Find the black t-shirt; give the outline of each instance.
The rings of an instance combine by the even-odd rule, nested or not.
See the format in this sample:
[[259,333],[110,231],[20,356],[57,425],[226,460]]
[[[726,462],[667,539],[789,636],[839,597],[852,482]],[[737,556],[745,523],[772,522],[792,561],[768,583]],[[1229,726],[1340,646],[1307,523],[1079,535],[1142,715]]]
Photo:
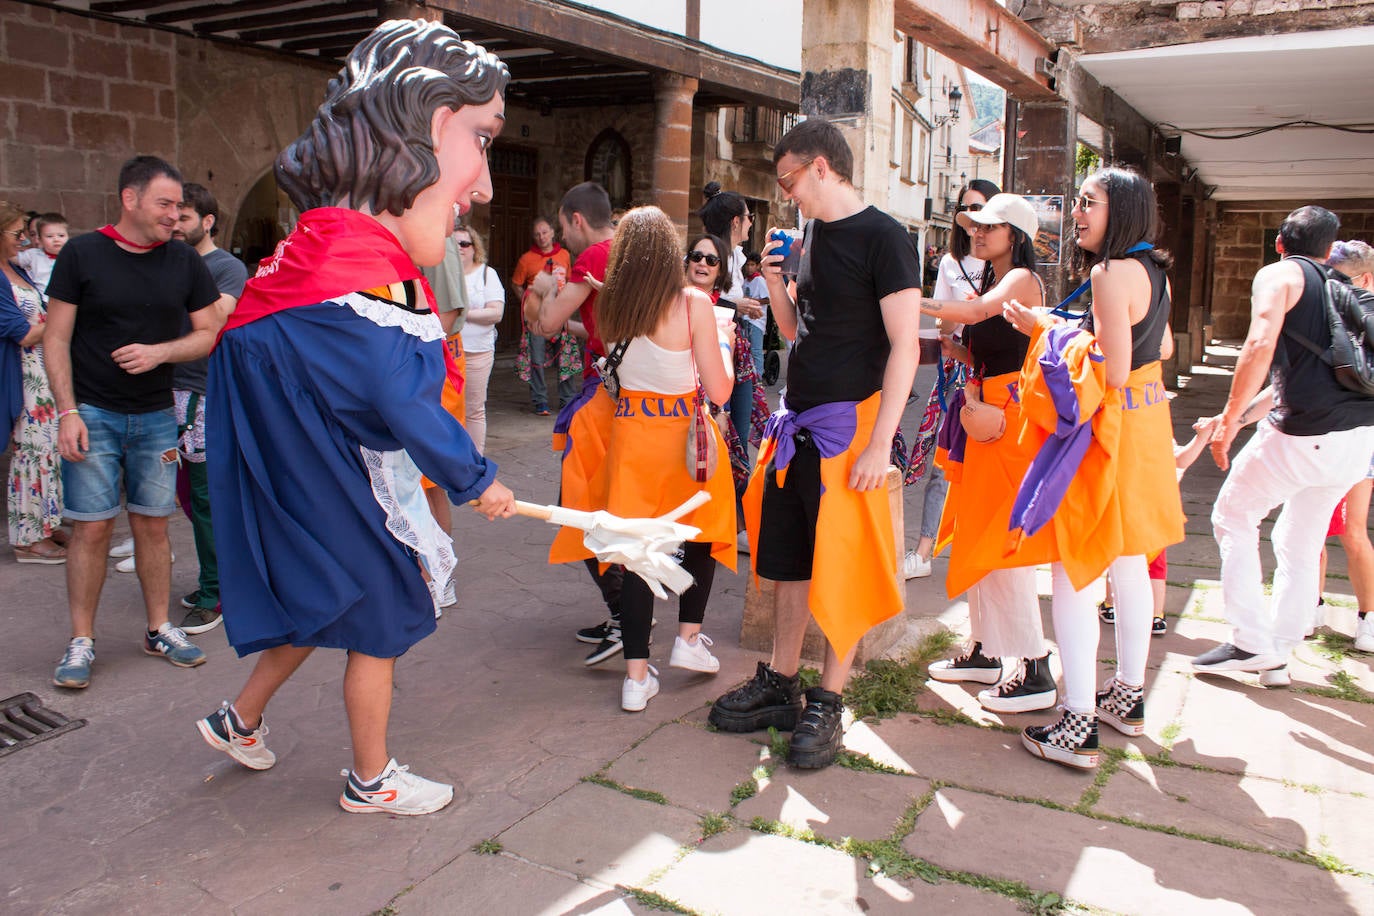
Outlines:
[[[237,298],[241,297],[247,278],[247,267],[236,257],[223,249],[215,248],[202,258],[210,271],[219,292]],[[187,390],[204,395],[208,366],[208,356],[191,361],[174,365],[173,388]],[[191,327],[188,313],[185,321],[182,334],[190,333]]]
[[47,295],[78,307],[70,346],[75,401],[119,413],[142,413],[171,408],[173,366],[165,363],[144,374],[129,374],[115,364],[111,354],[124,345],[161,343],[181,337],[187,314],[213,304],[220,296],[211,274],[200,255],[184,242],[174,240],[145,253],[128,253],[109,238],[93,231],[69,241],[56,260]]
[[829,222],[811,220],[807,227],[797,285],[798,332],[788,367],[786,401],[789,408],[798,412],[823,403],[864,400],[880,389],[890,349],[879,300],[904,289],[921,289],[919,257],[907,232],[894,219],[870,206],[852,216]]
[[1328,276],[1342,278],[1340,274],[1327,268],[1319,269],[1306,260],[1294,258],[1303,271],[1305,286],[1298,302],[1286,313],[1272,362],[1271,379],[1275,389],[1276,406],[1268,417],[1280,431],[1292,436],[1310,436],[1374,425],[1374,399],[1346,388],[1338,382],[1331,367],[1288,335],[1290,331],[1300,334],[1324,351],[1331,343],[1330,328],[1326,314],[1322,287]]

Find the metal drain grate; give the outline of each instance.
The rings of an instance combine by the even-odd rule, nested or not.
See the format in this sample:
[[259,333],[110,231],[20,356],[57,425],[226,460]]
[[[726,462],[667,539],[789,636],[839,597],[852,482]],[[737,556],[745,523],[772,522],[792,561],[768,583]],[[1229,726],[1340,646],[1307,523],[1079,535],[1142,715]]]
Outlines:
[[0,758],[23,748],[76,729],[86,725],[86,719],[72,720],[52,710],[44,708],[42,700],[32,693],[24,693],[0,701]]

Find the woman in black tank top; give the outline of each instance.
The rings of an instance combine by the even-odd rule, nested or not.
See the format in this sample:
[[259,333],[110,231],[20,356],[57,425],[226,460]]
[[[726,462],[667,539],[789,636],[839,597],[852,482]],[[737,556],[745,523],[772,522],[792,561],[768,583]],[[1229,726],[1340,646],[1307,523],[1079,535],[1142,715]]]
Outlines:
[[[1005,683],[980,692],[979,701],[986,708],[1001,714],[1052,708],[1058,697],[1048,662],[1033,568],[1002,568],[1001,544],[990,545],[986,532],[1007,529],[1008,506],[1034,455],[1018,443],[1014,430],[1020,413],[1015,388],[1028,348],[1028,338],[1002,319],[1002,303],[1014,298],[1039,307],[1043,302],[1042,287],[1034,272],[1035,258],[1033,239],[1039,224],[1031,204],[1015,195],[997,193],[978,211],[960,212],[959,225],[972,234],[972,255],[986,262],[979,297],[965,301],[922,299],[922,311],[965,324],[964,346],[948,345],[948,354],[969,364],[973,373],[965,391],[1002,410],[1006,432],[992,442],[967,441],[960,475],[952,475],[941,524],[941,543],[950,542],[949,595],[968,591],[973,644],[968,653],[931,665],[930,676],[943,681],[970,681],[996,685],[1002,676],[1002,657],[1019,666]],[[952,412],[945,422],[960,422]]]
[[[1107,385],[1117,390],[1100,409],[1121,411],[1120,436],[1110,482],[1094,479],[1090,485],[1104,492],[1113,486],[1120,506],[1121,555],[1109,565],[1115,599],[1116,675],[1097,693],[1096,669],[1099,628],[1090,587],[1077,592],[1059,562],[1052,564],[1054,629],[1061,651],[1064,674],[1064,713],[1058,723],[1024,730],[1022,743],[1036,756],[1087,769],[1098,763],[1098,717],[1125,735],[1144,734],[1144,678],[1152,626],[1152,593],[1146,559],[1161,554],[1165,545],[1183,540],[1183,518],[1175,471],[1168,403],[1159,368],[1164,336],[1168,335],[1169,299],[1165,270],[1169,257],[1148,245],[1157,228],[1156,201],[1151,183],[1133,171],[1108,167],[1087,178],[1073,204],[1077,266],[1091,268],[1092,307],[1082,327],[1092,331],[1103,354]],[[1059,556],[1068,556],[1080,539],[1060,537]]]

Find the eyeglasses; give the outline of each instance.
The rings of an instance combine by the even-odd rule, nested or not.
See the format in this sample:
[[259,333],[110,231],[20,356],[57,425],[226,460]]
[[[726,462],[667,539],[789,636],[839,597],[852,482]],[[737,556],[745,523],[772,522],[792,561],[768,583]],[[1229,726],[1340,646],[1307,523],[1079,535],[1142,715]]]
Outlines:
[[1010,225],[1007,223],[1003,222],[991,224],[976,223],[970,231],[970,233],[987,232]]
[[456,240],[456,244],[457,244],[459,248],[465,249],[473,247],[474,243],[469,240]]
[[1089,211],[1093,205],[1106,203],[1106,201],[1089,197],[1089,196],[1080,194],[1073,199],[1073,206],[1083,212]]
[[810,165],[815,160],[814,159],[808,159],[782,175],[776,178],[777,183],[782,190],[787,193],[791,193],[794,182],[791,180],[791,176],[800,170]]
[[26,232],[22,229],[18,229],[16,230],[4,230],[2,234],[11,237],[17,241],[23,241],[27,236]]
[[973,203],[969,204],[960,204],[957,208],[957,212],[977,212],[983,209],[985,205],[980,203]]
[[719,265],[721,259],[716,255],[700,251],[692,251],[686,256],[686,260],[694,263],[698,263],[704,261],[709,267],[715,267]]

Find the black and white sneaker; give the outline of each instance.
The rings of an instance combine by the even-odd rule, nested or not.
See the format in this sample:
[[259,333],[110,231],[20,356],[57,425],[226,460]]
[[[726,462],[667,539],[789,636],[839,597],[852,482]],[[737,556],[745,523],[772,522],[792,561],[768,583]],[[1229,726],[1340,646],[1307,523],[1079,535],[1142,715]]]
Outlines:
[[1056,723],[1045,726],[1032,726],[1025,729],[1022,734],[1023,745],[1033,754],[1047,760],[1078,768],[1089,769],[1095,768],[1099,761],[1098,727],[1097,716],[1090,714],[1077,713],[1064,709],[1061,719]]
[[1160,637],[1166,635],[1168,631],[1167,623],[1164,617],[1153,617],[1151,627],[1151,635],[1155,637]]
[[593,645],[598,645],[608,637],[610,631],[614,625],[614,620],[608,619],[594,626],[579,629],[576,633],[576,639],[581,642]]
[[1143,687],[1132,687],[1112,678],[1105,685],[1107,689],[1096,694],[1096,707],[1099,718],[1123,734],[1132,737],[1144,735],[1145,708]]
[[587,655],[584,661],[584,665],[590,667],[601,663],[615,656],[623,651],[622,635],[618,622],[613,622],[602,641]]
[[928,674],[932,679],[943,682],[973,682],[991,685],[997,684],[1002,678],[1002,664],[1000,660],[987,657],[982,652],[981,642],[974,642],[972,648],[966,653],[955,658],[937,661],[929,665]]
[[1110,600],[1104,600],[1098,604],[1098,614],[1100,619],[1105,623],[1113,626],[1115,622],[1115,609]]
[[1201,672],[1243,671],[1256,673],[1280,667],[1285,664],[1285,660],[1275,655],[1248,652],[1228,643],[1222,643],[1213,649],[1192,659],[1192,668]]
[[981,691],[978,695],[980,705],[987,710],[1000,713],[1019,713],[1053,708],[1057,700],[1057,687],[1049,666],[1049,654],[1041,658],[1022,660],[1022,667],[1016,676],[999,686]]

